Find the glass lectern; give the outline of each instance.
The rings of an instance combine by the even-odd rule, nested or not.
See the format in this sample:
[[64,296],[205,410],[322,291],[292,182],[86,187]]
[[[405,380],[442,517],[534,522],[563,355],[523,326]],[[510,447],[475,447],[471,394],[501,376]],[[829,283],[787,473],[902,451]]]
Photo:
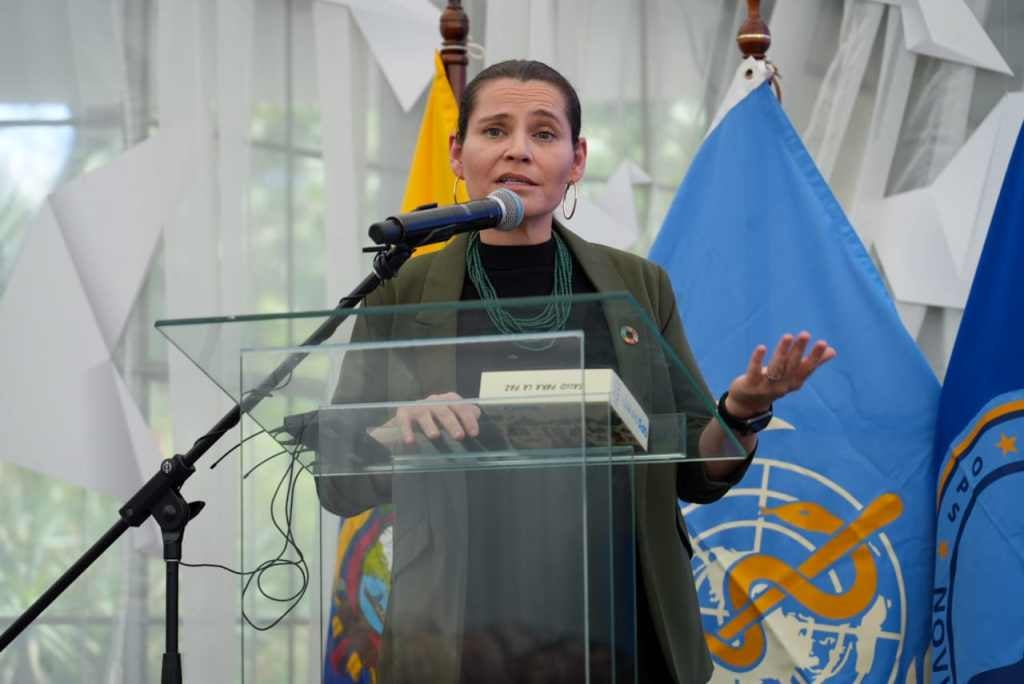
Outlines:
[[[483,301],[355,309],[327,343],[307,348],[301,342],[335,311],[159,322],[158,328],[236,402],[259,400],[242,423],[241,566],[264,572],[243,578],[241,644],[244,682],[322,681],[326,668],[357,682],[635,682],[637,590],[637,480],[640,472],[673,479],[698,457],[696,440],[707,421],[717,419],[712,400],[648,315],[626,294],[501,301],[501,308]],[[546,305],[569,315],[563,330],[537,334],[497,334],[503,314],[540,315]],[[298,355],[302,361],[270,389],[260,385],[281,363]],[[745,458],[743,448],[729,435],[722,452],[700,458]],[[292,603],[295,609],[275,626],[266,630]]]

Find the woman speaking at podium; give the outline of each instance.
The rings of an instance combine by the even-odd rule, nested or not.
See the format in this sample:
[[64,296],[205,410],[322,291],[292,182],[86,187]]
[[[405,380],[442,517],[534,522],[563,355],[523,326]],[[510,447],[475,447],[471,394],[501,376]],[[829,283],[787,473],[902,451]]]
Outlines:
[[[581,136],[581,106],[574,88],[558,71],[538,61],[510,60],[485,69],[465,87],[457,129],[450,142],[450,166],[475,200],[503,187],[514,191],[526,207],[521,225],[512,231],[490,230],[459,236],[442,250],[412,259],[397,277],[368,297],[369,306],[627,291],[644,307],[706,396],[677,397],[678,406],[707,414],[713,399],[703,382],[685,338],[669,278],[660,267],[638,256],[583,240],[554,219],[557,209],[568,219],[575,209],[575,187],[585,172],[588,142]],[[738,374],[717,406],[749,455],[746,459],[636,466],[636,671],[640,682],[705,682],[711,677],[712,664],[704,639],[688,554],[689,541],[678,517],[677,498],[700,503],[714,502],[742,477],[755,451],[758,430],[767,425],[773,401],[799,388],[813,371],[836,354],[823,340],[809,347],[809,334],[783,335],[769,358],[766,346],[758,346],[748,359],[737,359]],[[489,616],[476,614],[503,588],[476,586],[470,577],[462,597],[393,595],[388,610],[421,610],[445,634],[460,627],[467,635],[486,623]],[[461,440],[479,434],[479,409],[469,404],[434,405],[400,410],[395,419],[410,444],[417,434]],[[592,309],[578,321],[553,308],[545,318],[547,330],[583,329],[586,333],[587,366],[604,355],[611,366],[636,330],[618,336]],[[559,501],[528,501],[529,493],[504,491],[468,500],[465,516],[468,536],[504,533],[500,530],[474,529],[474,510],[509,500],[539,517],[537,524],[557,520]],[[532,330],[512,307],[497,317],[459,317],[458,337]],[[500,681],[501,673],[479,671],[483,650],[467,642],[456,653],[447,678],[454,682]],[[478,396],[480,366],[460,363],[455,386],[426,388],[422,396],[435,400]],[[727,437],[716,420],[694,425],[686,441],[705,455],[725,452]],[[344,494],[319,486],[325,507],[350,515],[354,508],[337,503]],[[359,383],[342,383],[338,392],[367,392]],[[577,681],[564,671],[536,681]],[[385,630],[382,682],[387,682],[388,634]],[[395,682],[406,665],[390,665]],[[502,545],[514,545],[531,543],[509,538]],[[357,324],[355,336],[368,333]],[[435,553],[444,542],[434,539]],[[395,592],[401,579],[395,571]]]

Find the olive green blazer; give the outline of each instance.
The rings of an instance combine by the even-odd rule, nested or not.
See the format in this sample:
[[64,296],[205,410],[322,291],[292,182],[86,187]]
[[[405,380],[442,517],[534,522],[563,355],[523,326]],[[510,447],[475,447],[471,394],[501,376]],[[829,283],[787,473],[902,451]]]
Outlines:
[[[679,683],[706,682],[711,676],[712,664],[703,635],[690,562],[689,541],[676,499],[704,503],[719,499],[744,474],[746,464],[727,482],[709,480],[701,463],[637,465],[634,471],[638,554],[656,633]],[[632,254],[583,240],[556,222],[556,228],[599,293],[628,292],[649,313],[666,341],[697,382],[674,390],[673,397],[645,397],[642,404],[673,402],[666,410],[708,415],[712,400],[685,338],[669,277],[658,265]],[[436,587],[464,578],[465,568],[438,563],[445,539],[456,539],[465,532],[465,524],[450,512],[466,502],[464,487],[454,473],[446,483],[445,497],[424,497],[421,510],[412,515],[445,527],[440,535],[422,527],[395,531],[395,579],[388,610],[404,612],[404,617],[427,615],[445,624],[432,627],[447,637],[459,634],[460,597],[438,592]],[[367,297],[367,307],[459,301],[465,279],[467,235],[460,235],[442,250],[410,260],[397,277]],[[420,359],[361,376],[345,377],[335,396],[336,401],[404,398],[413,399],[454,390],[455,364],[454,351],[439,354],[436,348],[424,350]],[[457,336],[457,318],[443,309],[373,321],[361,316],[352,339],[413,339]],[[621,375],[633,389],[655,386],[650,360],[640,352],[651,345],[629,345],[619,333],[622,325],[631,325],[642,332],[650,327],[627,317],[608,321]],[[391,492],[344,489],[346,478],[327,478],[317,484],[323,506],[342,515],[351,515],[390,497]],[[452,667],[441,666],[435,677],[455,682],[459,652],[445,654]],[[691,420],[687,437],[691,452],[697,448],[703,422]],[[432,544],[430,567],[417,567],[418,550]],[[382,673],[404,669],[382,657]],[[400,500],[408,503],[415,495],[407,491]],[[403,681],[398,675],[381,681]]]

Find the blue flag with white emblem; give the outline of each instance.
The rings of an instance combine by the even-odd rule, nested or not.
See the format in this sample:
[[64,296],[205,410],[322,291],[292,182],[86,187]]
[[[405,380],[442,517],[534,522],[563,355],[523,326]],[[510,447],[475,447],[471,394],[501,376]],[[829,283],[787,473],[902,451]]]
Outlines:
[[933,572],[935,459],[933,441],[939,385],[903,324],[870,258],[766,82],[731,107],[703,143],[669,211],[649,257],[670,273],[689,340],[710,387],[721,393],[743,370],[758,343],[772,349],[782,333],[806,330],[835,347],[839,356],[816,372],[802,389],[776,402],[774,423],[761,435],[757,456],[743,480],[718,502],[704,507],[681,502],[694,546],[693,567],[708,644],[716,666],[713,681],[919,682],[930,636],[931,578]]
[[936,498],[938,510],[936,571],[933,598],[932,660],[933,682],[984,684],[1024,682],[1024,439],[1024,138],[1019,134],[999,197],[961,323],[941,395],[935,447],[941,459]]

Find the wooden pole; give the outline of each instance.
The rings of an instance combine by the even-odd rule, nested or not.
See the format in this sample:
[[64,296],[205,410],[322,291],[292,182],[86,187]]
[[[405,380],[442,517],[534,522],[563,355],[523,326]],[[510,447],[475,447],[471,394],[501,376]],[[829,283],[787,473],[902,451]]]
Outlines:
[[771,35],[767,25],[760,15],[760,0],[747,0],[748,10],[748,17],[740,27],[737,37],[737,43],[744,58],[751,57],[760,60],[765,60],[765,54],[771,43]]
[[440,30],[442,37],[441,57],[450,83],[457,101],[460,100],[466,83],[468,60],[466,49],[469,30],[469,19],[462,7],[461,0],[449,0],[446,8],[441,15],[440,24]]

